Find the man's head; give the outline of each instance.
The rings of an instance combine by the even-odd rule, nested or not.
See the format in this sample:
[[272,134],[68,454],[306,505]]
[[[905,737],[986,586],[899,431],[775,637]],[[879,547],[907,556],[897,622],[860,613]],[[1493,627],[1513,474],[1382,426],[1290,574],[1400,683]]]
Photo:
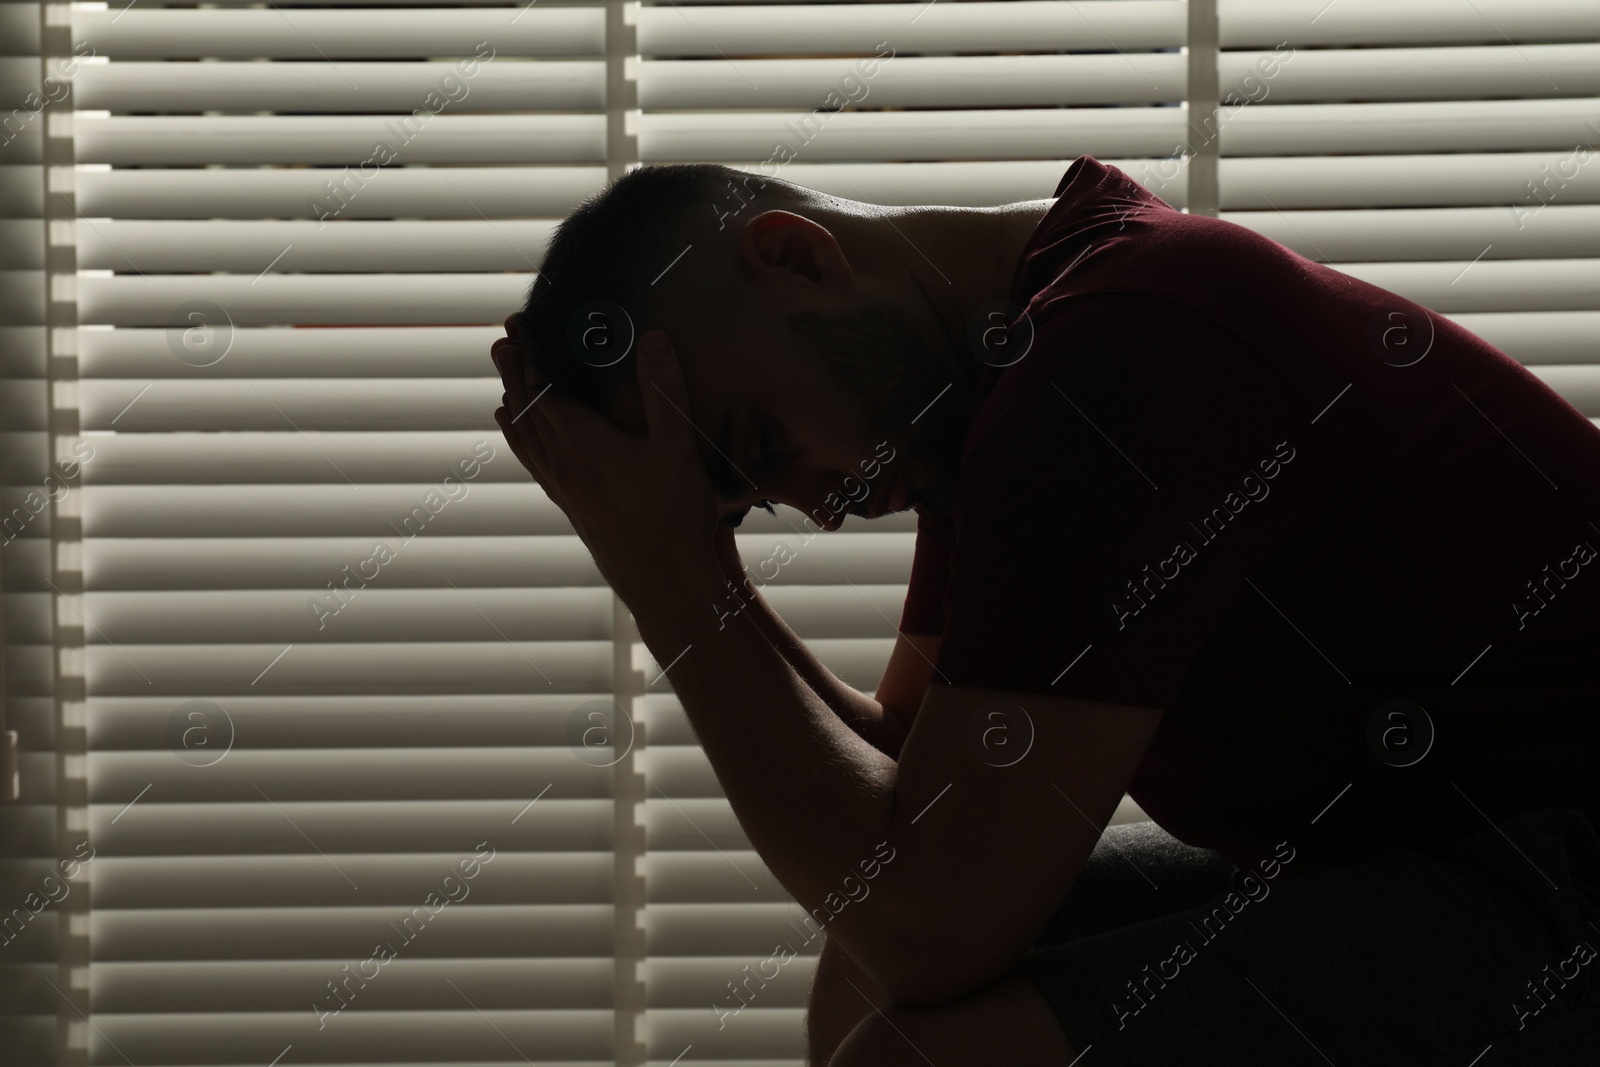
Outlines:
[[634,352],[642,345],[670,343],[683,369],[690,410],[726,521],[735,523],[764,500],[790,504],[830,529],[871,503],[887,511],[892,486],[916,493],[907,503],[947,512],[972,400],[973,372],[958,357],[937,312],[900,261],[915,249],[889,248],[889,237],[905,244],[881,206],[831,197],[791,183],[710,164],[670,164],[636,168],[586,200],[558,226],[518,319],[522,356],[543,380],[589,404],[632,433],[645,432]]

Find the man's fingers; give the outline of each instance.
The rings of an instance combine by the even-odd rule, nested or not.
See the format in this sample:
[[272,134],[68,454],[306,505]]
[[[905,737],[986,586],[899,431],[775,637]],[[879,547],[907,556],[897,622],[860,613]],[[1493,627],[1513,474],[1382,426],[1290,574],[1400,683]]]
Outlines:
[[517,351],[516,346],[512,339],[508,337],[503,337],[494,341],[491,346],[491,358],[498,370],[505,363],[515,360]]
[[530,392],[529,386],[539,379],[527,366],[517,344],[518,328],[517,316],[513,314],[506,321],[507,336],[496,340],[491,346],[490,355],[504,387],[500,406],[494,413],[495,420],[513,454],[553,501],[558,500],[552,485],[549,451],[555,440],[555,429],[532,410],[547,390],[542,384]]
[[532,423],[531,431],[536,433],[546,455],[559,464],[567,456],[575,466],[586,464],[631,438],[606,416],[582,401],[550,385],[544,385],[530,395],[521,415],[513,411],[512,418],[517,424]]
[[504,408],[496,409],[495,417],[513,453],[550,500],[565,512],[563,498],[556,486],[546,458],[545,443],[534,425],[532,416],[520,423],[512,424],[513,415]]
[[503,404],[494,411],[494,418],[506,439],[508,445],[519,460],[525,461],[525,452],[519,440],[520,434],[513,428],[507,407]]
[[521,431],[512,425],[510,412],[503,406],[494,412],[495,419],[514,455],[537,481],[540,477],[540,465],[536,463],[523,441]]
[[504,389],[504,402],[512,411],[513,416],[523,409],[527,401],[523,395],[526,391],[525,376],[522,370],[520,354],[514,351],[501,350],[496,356],[496,364]]
[[539,373],[525,359],[517,340],[520,330],[517,313],[513,313],[505,321],[507,336],[495,340],[491,345],[490,356],[504,388],[501,404],[511,409],[512,421],[520,424],[528,404],[539,396],[546,384]]

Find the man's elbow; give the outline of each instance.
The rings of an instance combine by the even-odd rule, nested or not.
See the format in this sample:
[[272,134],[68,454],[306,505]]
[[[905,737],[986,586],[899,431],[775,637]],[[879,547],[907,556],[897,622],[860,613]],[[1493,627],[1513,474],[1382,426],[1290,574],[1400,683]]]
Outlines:
[[886,964],[880,986],[895,1006],[916,1008],[941,1007],[961,1000],[997,981],[1014,968],[1019,958],[996,952],[993,945],[951,939],[949,924],[929,923],[896,940],[896,950]]
[[1004,976],[1006,969],[989,976],[966,970],[942,968],[936,971],[924,970],[897,976],[883,989],[894,1005],[909,1008],[933,1008],[946,1006],[965,999]]

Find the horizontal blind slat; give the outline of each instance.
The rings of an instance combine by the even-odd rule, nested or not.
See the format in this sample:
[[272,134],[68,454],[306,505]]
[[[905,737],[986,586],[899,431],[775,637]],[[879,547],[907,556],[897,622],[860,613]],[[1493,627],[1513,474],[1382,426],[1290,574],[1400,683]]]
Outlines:
[[445,379],[473,377],[485,369],[490,345],[504,334],[503,326],[407,327],[349,327],[321,330],[243,327],[233,328],[224,355],[210,363],[211,355],[196,358],[183,343],[182,316],[174,328],[79,329],[80,388],[89,389],[94,379],[201,379],[213,381],[282,379],[301,380],[309,391],[325,378],[404,379],[424,378]]
[[[105,641],[128,647],[146,644],[261,644],[300,642],[439,642],[505,640],[518,642],[609,641],[612,635],[609,588],[550,588],[410,589],[368,588],[364,582],[381,587],[383,572],[329,556],[321,561],[332,588],[319,585],[293,590],[234,589],[209,591],[111,592],[85,594],[83,607],[94,614],[95,630]],[[357,561],[372,557],[370,548]]]
[[[1431,155],[1403,153],[1368,157],[1326,156],[1222,159],[1220,163],[1223,191],[1222,207],[1233,209],[1270,209],[1493,205],[1506,210],[1535,208],[1557,188],[1564,204],[1600,203],[1600,174],[1578,166],[1574,146],[1583,144],[1584,130],[1576,120],[1564,148],[1540,152],[1449,152]],[[1143,163],[1128,172],[1143,183],[1156,185],[1163,198],[1171,187]],[[1553,174],[1554,180],[1548,188],[1543,185]]]
[[[370,528],[409,537],[438,532],[464,520],[462,509],[451,504],[481,494],[524,510],[521,532],[570,532],[562,514],[518,463],[495,431],[297,432],[286,421],[282,432],[190,433],[177,428],[165,433],[95,434],[83,438],[95,451],[81,463],[85,484],[94,486],[95,503],[84,502],[86,523],[102,498],[98,487],[144,483],[168,485],[219,484],[217,500],[230,498],[224,483],[238,483],[245,492],[264,485],[336,483],[344,487],[342,506],[368,514],[384,508],[384,523]],[[405,489],[369,483],[405,483]],[[276,533],[283,523],[267,518]]]
[[1593,40],[1600,36],[1600,14],[1588,0],[1474,0],[1464,6],[1456,0],[1410,0],[1402,5],[1383,0],[1341,0],[1333,5],[1324,0],[1218,0],[1222,47],[1270,47],[1287,38],[1298,46],[1502,43],[1506,41]]
[[1301,156],[1311,154],[1396,153],[1565,149],[1587,142],[1595,116],[1594,100],[1587,98],[1564,99],[1436,101],[1432,102],[1293,104],[1241,108],[1219,128],[1218,139],[1224,156]]
[[257,279],[242,275],[118,274],[114,276],[79,275],[76,284],[81,322],[117,325],[169,325],[176,309],[206,301],[224,311],[222,322],[237,325],[292,323],[300,325],[388,324],[415,323],[424,325],[477,324],[503,321],[509,309],[519,306],[532,280],[532,274],[418,274],[356,274],[328,276],[265,273]]
[[[492,219],[566,215],[585,197],[605,185],[604,167],[573,165],[474,167],[441,165],[419,168],[360,163],[373,146],[367,143],[353,160],[355,174],[313,166],[278,169],[116,169],[88,163],[75,174],[76,200],[85,217],[129,219],[244,218],[314,219],[318,201],[340,219],[407,217]],[[335,197],[334,187],[347,191]]]
[[161,805],[258,803],[266,796],[274,803],[346,801],[355,804],[393,800],[450,802],[518,798],[524,803],[548,787],[552,800],[609,798],[612,794],[610,769],[575,758],[564,736],[549,746],[534,747],[453,745],[443,748],[388,747],[275,750],[237,744],[213,754],[197,749],[183,753],[204,758],[198,765],[174,758],[173,751],[97,752],[89,756],[90,803],[112,804],[149,786],[149,797]]
[[[98,857],[299,854],[316,851],[326,860],[323,878],[350,891],[349,906],[359,901],[336,862],[340,853],[388,854],[453,851],[465,856],[491,834],[494,848],[508,852],[573,851],[608,851],[612,846],[611,801],[607,799],[562,800],[548,796],[528,807],[537,790],[528,790],[530,796],[500,800],[330,802],[270,802],[218,804],[164,804],[146,797],[131,806],[122,801],[91,806],[89,831]],[[165,916],[171,923],[182,924],[182,910]],[[158,938],[149,948],[161,958]],[[106,951],[106,957],[116,958],[120,951]],[[195,948],[207,945],[201,938]]]
[[[180,427],[185,431],[372,431],[376,432],[488,430],[485,415],[496,407],[504,388],[498,378],[460,378],[450,379],[318,379],[311,383],[290,380],[246,381],[162,380],[157,387],[139,379],[119,378],[84,383],[79,392],[83,430],[134,433]],[[487,356],[480,357],[488,370]]]
[[96,641],[91,628],[83,658],[89,696],[157,695],[214,698],[258,692],[286,695],[340,694],[499,693],[542,689],[550,693],[604,693],[610,690],[610,642],[567,641],[494,641],[338,643],[155,645],[113,647]]
[[[249,560],[248,584],[252,590],[321,588],[328,581],[342,582],[347,564],[357,580],[368,576],[376,586],[388,589],[444,587],[447,582],[461,589],[509,587],[563,587],[563,593],[579,587],[601,588],[604,584],[588,550],[575,534],[528,537],[483,536],[462,537],[434,534],[405,543],[402,551],[376,569],[358,565],[374,556],[374,538],[320,538],[303,535],[290,538],[92,538],[92,557],[83,574],[87,591],[128,590],[233,590],[242,584],[241,562]],[[44,589],[42,580],[29,588]]]
[[383,10],[383,4],[350,10],[315,10],[275,4],[271,10],[239,10],[220,7],[210,10],[77,10],[73,20],[75,43],[94,48],[94,54],[120,59],[223,57],[272,57],[286,59],[381,59],[476,55],[479,41],[492,41],[495,57],[596,54],[604,52],[604,10],[599,7],[504,6],[500,7],[451,6],[419,0],[426,7]]
[[456,61],[334,63],[330,62],[211,62],[196,64],[132,61],[85,66],[76,79],[75,101],[80,108],[122,111],[195,111],[197,101],[204,101],[206,111],[302,111],[326,113],[396,113],[409,116],[420,109],[418,139],[432,136],[433,113],[448,109],[450,115],[520,111],[533,106],[540,110],[580,110],[604,108],[604,64],[596,61],[491,62],[463,75]]
[[[604,115],[520,114],[461,115],[446,112],[421,119],[415,115],[325,116],[122,116],[74,115],[77,160],[83,164],[152,165],[255,164],[259,163],[365,165],[363,172],[381,173],[383,166],[397,163],[460,164],[599,163],[605,159]],[[388,151],[374,150],[380,142]]]
[[[440,1003],[439,989],[449,990],[448,978],[471,988],[473,1004],[488,1011],[538,1006],[542,1011],[609,1009],[612,962],[608,959],[518,957],[437,959],[400,957],[366,965],[374,946],[368,945],[352,960],[289,960],[138,962],[96,961],[91,987],[97,1013],[162,1015],[177,1005],[198,1013],[306,1012],[314,1002],[329,1010],[337,1004],[325,987],[328,981],[342,982],[350,972],[372,980],[351,985],[351,1011],[392,1012],[435,1009]],[[340,1026],[342,1010],[327,1021],[326,1026]],[[534,920],[549,923],[552,917],[535,915]],[[424,886],[416,896],[417,901],[428,891]]]
[[[308,850],[300,854],[123,857],[97,857],[94,884],[95,907],[124,912],[266,907],[337,909],[351,905],[351,887],[324,858]],[[498,847],[497,840],[488,842],[494,856],[478,873],[492,869],[496,877],[470,879],[470,900],[500,904],[542,905],[609,904],[612,899],[610,855],[602,851],[511,851]],[[438,889],[445,874],[469,872],[483,836],[460,849],[432,852],[417,850],[395,855],[339,853],[332,859],[349,879],[362,887],[360,901],[366,907],[414,906]]]
[[[254,1050],[314,1047],[325,1064],[382,1061],[463,1065],[489,1062],[504,1055],[508,1041],[539,1067],[570,1067],[611,1059],[612,1035],[610,1010],[496,1010],[479,1012],[470,1007],[471,984],[446,991],[461,1007],[427,1011],[363,1012],[352,1006],[323,1025],[308,1005],[292,1012],[166,1012],[156,1015],[96,1015],[97,1040],[120,1049],[132,1062],[199,1066],[248,1062]],[[368,960],[372,946],[368,946],[351,960]]]
[[[79,269],[126,270],[130,262],[146,273],[229,271],[253,276],[271,263],[273,271],[289,273],[408,271],[477,273],[497,271],[527,271],[542,258],[555,223],[542,220],[373,221],[332,224],[307,218],[298,220],[213,221],[78,221]],[[485,345],[484,367],[489,368]]]
[[1183,3],[1170,0],[1096,0],[1063,5],[1053,0],[1020,0],[1016,2],[942,5],[870,4],[694,5],[686,10],[671,4],[642,5],[638,18],[638,46],[643,56],[682,56],[873,53],[881,42],[890,41],[897,53],[948,52],[998,53],[1036,51],[1176,49],[1184,40]]

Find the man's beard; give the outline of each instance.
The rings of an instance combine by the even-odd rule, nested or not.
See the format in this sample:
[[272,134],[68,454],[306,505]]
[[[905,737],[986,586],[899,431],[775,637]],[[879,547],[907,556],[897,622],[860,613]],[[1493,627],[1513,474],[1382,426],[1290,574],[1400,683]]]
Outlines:
[[853,403],[853,421],[868,440],[891,440],[897,453],[887,467],[908,456],[926,467],[914,503],[933,514],[949,515],[953,507],[956,477],[975,398],[975,385],[921,338],[903,309],[884,303],[829,317],[807,312],[786,316],[792,331],[810,346],[827,374]]

